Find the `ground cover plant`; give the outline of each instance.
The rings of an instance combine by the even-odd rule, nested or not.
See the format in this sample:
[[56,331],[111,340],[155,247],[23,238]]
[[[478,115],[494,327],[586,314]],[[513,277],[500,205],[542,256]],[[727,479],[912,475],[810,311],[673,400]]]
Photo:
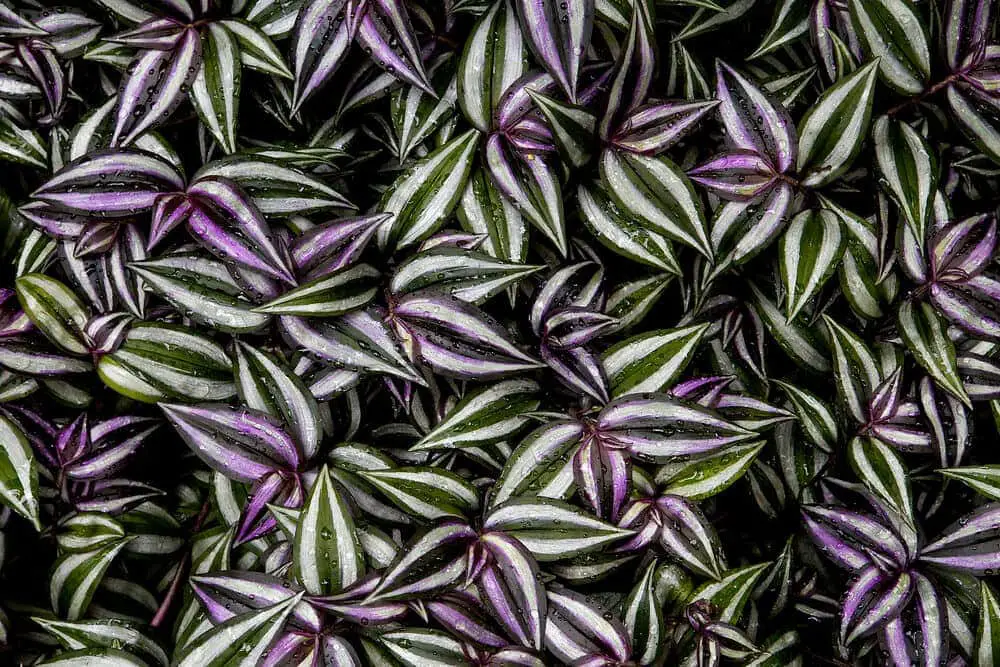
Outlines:
[[79,667],[148,665],[625,666],[1000,665],[1000,276],[996,219],[1000,198],[1000,40],[996,0],[251,0],[0,1],[0,664]]

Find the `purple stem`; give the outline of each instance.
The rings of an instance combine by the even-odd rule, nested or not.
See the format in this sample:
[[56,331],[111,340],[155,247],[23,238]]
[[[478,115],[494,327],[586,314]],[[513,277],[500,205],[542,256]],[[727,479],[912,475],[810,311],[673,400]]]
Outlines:
[[[150,624],[150,628],[156,628],[163,624],[177,595],[191,560],[191,550],[186,550],[178,567],[168,590],[164,598],[156,612]],[[210,505],[209,499],[205,499],[191,530],[192,536],[198,532],[207,517]]]

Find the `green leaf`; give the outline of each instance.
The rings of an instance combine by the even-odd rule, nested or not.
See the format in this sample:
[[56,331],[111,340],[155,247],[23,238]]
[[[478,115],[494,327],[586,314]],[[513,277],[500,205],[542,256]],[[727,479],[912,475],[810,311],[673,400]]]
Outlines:
[[336,271],[320,278],[305,283],[287,292],[266,304],[254,308],[254,312],[278,315],[288,315],[316,317],[333,317],[364,307],[375,297],[381,272],[367,264],[356,264]]
[[81,512],[71,516],[58,525],[57,542],[62,551],[75,553],[91,551],[121,540],[126,536],[125,530],[120,523],[107,514],[100,512]]
[[17,425],[5,416],[0,415],[0,501],[18,514],[30,521],[37,531],[42,531],[39,516],[38,489],[38,471],[32,450],[25,435]]
[[779,267],[786,294],[787,320],[794,320],[803,308],[813,300],[818,292],[834,272],[842,257],[845,240],[839,220],[832,212],[825,210],[808,210],[800,213],[794,218],[781,238],[779,245]]
[[846,247],[840,267],[839,275],[841,290],[854,312],[864,319],[876,319],[884,316],[883,307],[894,299],[898,281],[895,275],[891,273],[882,280],[879,274],[879,242],[874,225],[828,199],[820,196],[819,201],[824,208],[833,212],[841,222],[846,240]]
[[799,0],[782,0],[776,7],[771,22],[771,27],[756,50],[746,58],[749,60],[762,57],[796,41],[808,32],[809,24],[809,5]]
[[394,129],[398,148],[396,152],[399,162],[404,163],[413,151],[431,137],[434,132],[452,117],[455,107],[457,95],[457,81],[454,75],[453,54],[445,53],[431,64],[429,68],[432,83],[437,90],[444,90],[443,94],[435,98],[417,86],[410,85],[399,88],[391,94],[390,116]]
[[583,429],[580,423],[574,420],[559,420],[542,425],[526,436],[508,458],[493,488],[490,505],[494,506],[517,496],[532,496],[567,499],[574,485],[572,457],[583,436]]
[[841,399],[854,419],[861,425],[868,422],[868,401],[882,380],[880,369],[875,357],[863,340],[824,314],[823,319],[829,331],[834,360],[834,381]]
[[84,355],[89,352],[84,331],[89,318],[86,308],[73,291],[62,282],[40,273],[30,273],[16,278],[15,285],[19,301],[26,314],[45,336],[57,346],[68,353],[76,355]]
[[580,169],[590,161],[595,138],[596,116],[587,108],[558,100],[528,88],[527,92],[546,120],[552,132],[553,140],[563,159],[576,169]]
[[328,468],[324,466],[319,474],[300,514],[293,544],[293,557],[297,579],[310,595],[328,595],[339,592],[351,586],[365,574],[365,564],[353,518],[341,493],[331,478]]
[[457,95],[458,103],[469,123],[482,132],[489,132],[493,126],[493,116],[505,91],[527,71],[527,51],[516,15],[508,0],[495,0],[477,22],[466,40],[458,65],[457,84]]
[[785,392],[791,402],[797,417],[799,425],[806,437],[820,450],[831,453],[834,451],[839,439],[837,422],[826,402],[809,391],[779,380],[774,380]]
[[478,493],[470,483],[455,473],[438,468],[417,466],[413,467],[402,466],[385,470],[358,471],[358,475],[375,487],[402,510],[414,516],[429,520],[452,516],[463,517],[468,515],[479,507]]
[[823,372],[830,370],[830,364],[825,354],[821,349],[815,335],[810,328],[804,326],[797,322],[788,322],[786,317],[770,299],[751,282],[750,287],[753,293],[753,302],[759,315],[773,338],[792,360],[814,371]]
[[485,252],[499,259],[517,263],[523,263],[527,255],[528,229],[524,218],[511,201],[502,195],[482,168],[477,165],[471,173],[456,210],[456,214],[462,226],[466,231],[487,236],[481,249]]
[[681,275],[681,269],[670,240],[658,230],[644,220],[621,209],[598,182],[592,185],[580,184],[577,190],[577,198],[582,221],[604,246],[627,258],[672,274]]
[[118,350],[101,358],[97,367],[98,375],[106,385],[123,395],[142,402],[151,403],[170,401],[194,402],[201,401],[221,401],[236,395],[232,374],[232,362],[218,344],[181,326],[162,323],[138,323],[129,331],[123,344]]
[[187,316],[212,328],[231,333],[247,333],[259,330],[265,326],[270,319],[267,315],[250,311],[254,304],[242,297],[244,291],[234,279],[223,262],[198,255],[177,254],[129,264],[129,268],[139,276],[147,286]]
[[190,98],[194,107],[206,128],[226,154],[236,152],[236,134],[241,86],[241,60],[239,44],[234,33],[219,23],[209,21],[202,30],[202,63],[191,87]]
[[427,628],[417,629],[406,628],[382,633],[377,638],[397,662],[404,667],[458,667],[469,664],[467,655],[462,643],[442,631]]
[[657,303],[675,276],[668,274],[658,274],[647,277],[626,281],[613,290],[608,297],[605,309],[606,314],[616,319],[617,323],[611,326],[609,333],[623,332],[631,329],[643,321]]
[[939,470],[942,475],[949,478],[957,479],[978,493],[992,500],[1000,501],[1000,465],[982,465],[951,468]]
[[870,57],[878,59],[880,75],[884,82],[902,95],[916,95],[923,91],[931,73],[928,40],[924,24],[913,3],[906,0],[848,0],[847,4],[853,25],[864,50]]
[[133,538],[127,537],[92,551],[65,554],[56,559],[49,582],[50,596],[52,607],[57,615],[70,621],[78,620],[84,615],[106,571],[118,554]]
[[711,497],[722,492],[744,476],[764,446],[764,441],[745,444],[737,444],[709,454],[695,457],[682,463],[663,465],[657,473],[657,483],[664,486],[663,493],[686,497],[692,500],[700,500]]
[[980,605],[979,620],[976,632],[975,643],[972,657],[974,667],[984,667],[997,664],[1000,659],[1000,602],[989,585],[984,581],[980,581]]
[[261,664],[272,643],[285,626],[285,621],[304,594],[299,593],[277,604],[237,616],[217,625],[198,637],[180,652],[173,660],[177,667],[224,667],[232,665],[247,666]]
[[952,112],[951,117],[955,119],[963,131],[977,148],[995,163],[1000,164],[1000,104],[996,103],[996,98],[970,84],[953,84],[947,88],[947,99]]
[[713,604],[718,612],[714,619],[724,623],[738,623],[744,612],[747,603],[758,581],[768,568],[770,563],[758,564],[730,570],[724,574],[721,580],[704,584],[694,591],[689,601],[705,600]]
[[394,216],[379,228],[377,235],[379,247],[399,249],[422,241],[440,228],[451,214],[462,195],[470,172],[479,137],[478,133],[470,130],[443,145],[398,178],[383,195],[378,209]]
[[938,166],[934,151],[923,137],[908,124],[882,116],[875,122],[873,134],[876,160],[883,182],[903,213],[905,219],[922,247],[926,239],[928,226],[938,182]]
[[118,618],[65,622],[53,619],[34,617],[31,619],[56,638],[63,647],[71,651],[79,651],[85,649],[103,649],[124,650],[150,665],[155,664],[166,666],[169,662],[169,657],[161,646],[141,632],[138,626]]
[[531,419],[527,414],[537,409],[540,403],[538,395],[539,387],[535,381],[527,379],[513,379],[495,383],[469,393],[451,409],[436,427],[412,447],[411,451],[460,448],[464,446],[481,446],[505,441],[517,435]]
[[803,185],[815,188],[832,182],[847,170],[856,158],[867,135],[873,106],[877,62],[872,62],[861,69],[842,79],[825,91],[803,117],[798,129],[799,143],[798,169]]
[[39,134],[32,130],[19,127],[6,113],[0,112],[0,161],[8,161],[44,169],[48,168],[48,154],[46,146]]
[[912,525],[914,520],[913,502],[908,470],[898,453],[888,445],[876,439],[867,437],[855,437],[851,442],[848,449],[848,458],[852,468],[863,484],[874,494],[889,505],[906,521]]
[[605,522],[577,507],[561,501],[545,498],[521,498],[512,499],[494,507],[484,519],[483,530],[496,530],[504,532],[520,541],[540,561],[552,561],[565,559],[586,553],[606,550],[612,543],[632,535],[633,531],[622,529]]
[[240,19],[224,19],[218,21],[218,24],[225,27],[237,41],[239,54],[242,65],[261,72],[292,80],[294,76],[284,61],[280,51],[269,37],[261,30],[247,21]]
[[604,186],[620,209],[646,222],[663,235],[693,248],[706,257],[712,259],[712,250],[700,198],[687,178],[678,166],[665,157],[650,157],[607,148],[602,154],[600,162],[600,172]]
[[647,332],[629,338],[615,345],[604,353],[602,362],[608,378],[613,397],[617,398],[630,393],[644,393],[661,391],[677,379],[694,355],[703,336],[709,328],[709,324],[698,324],[685,327]]
[[648,565],[638,583],[633,587],[624,603],[623,620],[633,647],[633,654],[639,665],[656,665],[659,657],[667,651],[667,633],[662,602],[656,591],[656,579],[657,563],[654,561]]
[[73,651],[63,652],[43,662],[37,664],[42,667],[150,667],[147,663],[138,657],[128,652],[111,648],[90,648]]
[[898,312],[899,332],[902,339],[917,361],[939,385],[969,408],[972,408],[971,400],[966,391],[959,372],[954,345],[948,336],[946,325],[930,304],[906,300],[901,304]]

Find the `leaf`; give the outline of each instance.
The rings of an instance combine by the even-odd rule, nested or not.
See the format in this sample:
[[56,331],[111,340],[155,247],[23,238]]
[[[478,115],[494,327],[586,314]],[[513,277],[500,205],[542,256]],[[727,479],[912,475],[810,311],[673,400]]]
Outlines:
[[693,248],[708,258],[712,258],[712,248],[708,238],[702,207],[689,181],[675,164],[663,157],[655,158],[605,149],[600,160],[601,178],[609,194],[620,209],[642,220],[664,235]]
[[988,30],[996,15],[996,5],[994,0],[956,0],[947,4],[942,17],[941,37],[944,55],[950,71],[955,72],[960,69],[968,57],[976,53],[979,48],[988,42]]
[[146,662],[128,652],[111,648],[94,648],[72,651],[65,651],[39,664],[48,667],[86,667],[90,665],[98,664],[102,667],[148,667]]
[[786,110],[773,100],[771,95],[757,87],[752,81],[723,62],[718,61],[716,65],[717,75],[717,97],[720,101],[718,111],[727,131],[727,142],[735,148],[753,151],[767,158],[779,173],[785,172],[796,162],[798,147],[794,127]]
[[763,563],[729,570],[718,582],[709,582],[702,585],[691,594],[690,601],[705,600],[713,604],[717,612],[716,618],[722,623],[737,623],[743,615],[746,605],[755,586],[768,567],[770,563]]
[[[5,115],[0,115],[0,160],[23,164],[43,169],[48,168],[48,162],[45,144],[37,132],[20,127],[10,118]],[[0,83],[0,91],[4,88]]]
[[174,659],[178,667],[211,667],[234,664],[244,665],[259,664],[280,632],[293,609],[302,597],[301,593],[273,605],[239,615],[213,627],[182,649]]
[[236,342],[234,373],[240,399],[250,408],[270,415],[281,420],[301,446],[305,459],[312,459],[318,449],[322,434],[320,410],[312,394],[301,379],[286,366],[271,356],[243,342]]
[[152,664],[167,665],[169,661],[168,655],[157,643],[145,635],[132,623],[123,623],[118,619],[107,619],[70,622],[34,617],[34,621],[50,634],[54,636],[64,648],[70,651],[80,651],[86,649],[116,649],[124,648],[138,659]]
[[976,666],[993,664],[1000,655],[1000,605],[991,587],[985,582],[980,581],[979,585],[980,589],[980,612],[973,654],[973,661]]
[[[125,530],[120,523],[116,521],[106,514],[94,512],[81,512],[73,515],[59,525],[59,532],[57,536],[58,545],[62,551],[74,553],[92,551],[111,543],[116,543],[125,537]],[[67,648],[84,648],[82,646]]]
[[129,331],[122,346],[116,351],[101,357],[97,365],[97,374],[106,385],[123,395],[142,402],[151,403],[168,400],[191,401],[225,400],[236,394],[232,380],[231,361],[222,348],[212,341],[177,325],[157,323],[137,323]]
[[85,614],[102,579],[111,563],[122,549],[134,538],[128,537],[92,551],[68,553],[56,559],[49,581],[50,598],[52,607],[57,615],[70,621],[76,621]]
[[578,186],[577,195],[582,220],[587,227],[602,244],[626,258],[652,266],[666,272],[680,275],[681,270],[670,241],[656,229],[646,225],[642,219],[622,211],[599,184],[588,185],[582,184]]
[[483,534],[480,543],[489,556],[489,561],[479,575],[477,583],[492,608],[494,617],[519,644],[542,651],[547,608],[546,592],[538,565],[528,551],[519,541],[502,533],[495,532]]
[[369,595],[368,600],[375,601],[410,598],[415,595],[442,590],[456,582],[465,574],[466,566],[465,554],[468,546],[478,535],[468,524],[445,519],[420,534],[399,553],[392,565],[388,567],[375,587]]
[[594,16],[594,0],[582,0],[571,5],[557,4],[556,0],[517,0],[518,13],[524,35],[535,57],[560,85],[570,102],[576,102],[578,80],[590,39]]
[[907,603],[912,592],[913,578],[908,572],[892,573],[882,573],[874,566],[869,566],[859,576],[848,591],[844,601],[840,629],[841,642],[852,643],[862,636],[879,630],[899,614]]
[[284,78],[292,79],[293,75],[284,61],[279,50],[264,31],[245,20],[239,19],[223,19],[217,23],[224,27],[237,42],[241,64],[252,69]]
[[328,81],[337,70],[345,57],[356,33],[358,16],[362,5],[352,0],[307,0],[294,16],[295,25],[290,46],[291,64],[295,74],[291,111],[292,116],[297,114],[303,103]]
[[522,263],[527,255],[528,228],[521,214],[512,202],[501,194],[488,175],[481,167],[477,166],[473,168],[455,212],[464,229],[470,232],[487,236],[481,249],[500,260]]
[[252,312],[253,303],[243,298],[243,290],[233,278],[224,263],[196,255],[177,254],[128,264],[129,269],[142,279],[143,283],[189,317],[218,330],[235,333],[247,333],[257,331],[264,327],[271,319],[265,314]]
[[745,263],[769,247],[785,227],[792,212],[798,209],[800,198],[790,184],[780,180],[755,198],[748,201],[726,202],[716,210],[711,226],[711,241],[718,257],[712,278],[736,265]]
[[431,137],[435,130],[453,119],[457,96],[457,83],[454,73],[453,54],[444,54],[433,62],[431,71],[432,81],[436,88],[444,90],[443,94],[436,99],[416,85],[395,90],[391,95],[390,115],[398,143],[397,155],[401,163],[406,161],[413,151]]
[[88,341],[84,332],[89,318],[85,307],[70,288],[58,280],[39,273],[30,273],[20,276],[15,282],[17,295],[23,309],[30,319],[49,340],[65,352],[75,355],[84,355],[88,353]]
[[160,404],[164,414],[195,454],[211,467],[235,481],[253,483],[275,470],[296,470],[303,461],[301,448],[273,419],[245,408],[233,408],[220,404],[203,404],[195,407],[176,404]]
[[493,128],[493,117],[502,96],[514,82],[526,72],[526,48],[518,20],[509,0],[495,0],[484,14],[478,19],[465,43],[458,63],[457,86],[457,101],[467,120],[478,130],[487,132]]
[[651,563],[644,571],[641,578],[631,590],[624,604],[623,621],[628,631],[634,654],[637,658],[638,664],[645,665],[655,664],[657,660],[665,651],[667,629],[661,602],[655,588],[656,563]]
[[533,496],[566,499],[573,484],[572,457],[583,435],[583,428],[577,421],[559,420],[542,425],[526,436],[507,460],[493,489],[490,503],[492,507],[519,496]]
[[280,319],[282,330],[294,343],[321,360],[340,368],[366,372],[382,373],[423,384],[424,380],[413,366],[405,357],[383,321],[384,315],[377,310],[352,312],[338,318],[314,322],[288,315]]
[[503,374],[530,370],[541,366],[540,362],[523,352],[508,339],[500,324],[475,307],[453,297],[428,293],[405,295],[397,303],[393,312],[397,332],[404,341],[404,345],[411,345],[423,361],[441,374],[468,379],[485,379]]
[[1000,501],[1000,465],[982,465],[980,466],[972,466],[949,468],[938,471],[947,478],[957,479],[978,493],[992,500]]
[[800,150],[797,162],[797,170],[802,176],[802,184],[811,187],[818,187],[830,183],[847,171],[855,160],[867,135],[873,106],[877,60],[838,81],[826,91],[806,113],[799,124],[798,137]]
[[931,305],[907,300],[901,304],[898,312],[900,336],[917,361],[939,385],[971,409],[971,400],[964,386],[959,371],[953,343],[947,334],[946,328]]
[[263,305],[256,307],[253,311],[272,315],[319,316],[337,316],[364,307],[375,297],[377,290],[377,280],[381,274],[373,267],[366,264],[358,264],[335,272],[323,277],[304,283]]
[[823,451],[832,453],[839,441],[838,428],[837,422],[826,402],[810,392],[801,388],[779,380],[775,380],[788,397],[797,416],[799,424],[804,433],[815,446]]
[[882,381],[881,372],[874,356],[863,340],[824,314],[824,321],[830,334],[831,346],[834,357],[834,378],[838,393],[853,419],[862,425],[868,422],[868,401]]
[[659,154],[679,141],[696,129],[702,120],[719,105],[716,100],[692,101],[685,100],[653,103],[637,108],[623,122],[611,140],[616,147],[636,153],[651,155]]
[[38,483],[38,473],[34,456],[25,434],[17,424],[3,415],[0,415],[0,487],[0,501],[18,514],[30,521],[37,530],[42,531],[39,516]]
[[297,169],[283,165],[274,160],[248,155],[233,155],[210,162],[197,171],[191,181],[197,181],[217,177],[235,182],[250,195],[256,208],[265,216],[307,215],[332,209],[352,209],[357,208],[337,191],[320,180]]
[[639,459],[657,462],[668,462],[678,456],[688,456],[717,451],[734,444],[755,438],[756,434],[724,419],[707,409],[663,394],[638,394],[617,399],[608,404],[598,415],[596,425],[602,436],[627,449]]
[[930,76],[930,57],[927,35],[922,21],[911,4],[903,0],[848,0],[852,25],[863,48],[870,57],[878,59],[880,75],[885,83],[902,95],[914,95],[922,92]]
[[99,210],[102,217],[121,217],[134,215],[152,207],[159,193],[184,189],[183,179],[173,166],[157,157],[143,152],[127,150],[106,150],[92,152],[67,164],[32,194],[33,198],[46,202],[66,211],[92,216]]
[[524,217],[541,232],[545,235],[562,255],[566,255],[567,245],[562,190],[553,160],[533,151],[525,153],[515,151],[501,133],[494,133],[487,139],[485,157],[485,169],[496,188],[511,201]]
[[380,248],[400,249],[423,240],[439,229],[458,203],[466,184],[470,172],[478,135],[472,130],[455,138],[435,151],[397,179],[384,194],[378,208],[394,216],[379,228],[377,235]]
[[889,446],[876,439],[858,436],[851,440],[848,450],[848,458],[857,476],[868,489],[900,514],[904,521],[910,522],[914,520],[913,500],[909,480],[909,474],[899,455]]
[[554,142],[564,160],[577,169],[581,168],[589,162],[591,157],[591,147],[594,137],[596,118],[586,107],[562,102],[529,88],[527,92],[536,106],[545,118],[552,132]]
[[443,632],[428,628],[413,629],[406,628],[383,633],[378,636],[378,640],[399,663],[405,667],[431,666],[436,667],[444,667],[450,665],[461,665],[466,663],[466,654],[461,643]]
[[371,484],[401,509],[414,516],[429,520],[452,516],[461,517],[477,509],[479,505],[478,495],[472,485],[457,474],[438,468],[415,466],[402,466],[384,470],[358,471],[358,475]]
[[724,153],[717,156],[687,172],[691,179],[722,199],[734,201],[745,201],[753,199],[769,191],[773,185],[777,175],[773,170],[767,159],[754,151],[741,150]]
[[995,572],[1000,562],[1000,554],[995,537],[997,525],[1000,520],[1000,505],[989,503],[979,507],[971,513],[962,517],[947,527],[939,537],[925,546],[921,551],[921,560],[935,566],[956,572],[982,576],[988,571]]
[[647,332],[629,338],[613,346],[604,353],[602,361],[614,397],[620,397],[624,395],[662,391],[676,380],[692,358],[708,328],[708,325],[693,325],[686,327]]
[[201,66],[201,38],[195,28],[187,28],[182,32],[174,46],[165,50],[148,50],[141,52],[129,66],[131,70],[118,99],[111,142],[112,147],[132,144],[138,136],[169,116],[182,100],[185,91],[189,88]]
[[[658,481],[664,484],[663,492],[696,500],[701,500],[718,494],[744,476],[763,448],[764,442],[734,445],[723,450],[694,458],[689,461],[672,466],[666,466],[657,476]],[[667,470],[671,471],[668,475],[660,475]]]
[[938,170],[937,161],[925,139],[905,122],[891,120],[884,115],[876,121],[873,132],[876,158],[880,173],[887,184],[890,192],[904,214],[904,219],[915,235],[919,244],[923,245],[935,195],[937,190]]
[[786,294],[787,320],[794,320],[804,307],[815,299],[817,292],[823,287],[834,271],[843,254],[845,242],[839,219],[830,211],[823,209],[801,212],[794,218],[782,236],[779,244],[780,262],[779,266]]
[[785,0],[776,6],[770,29],[764,37],[758,47],[747,59],[753,59],[762,57],[796,41],[807,32],[809,26],[808,17],[808,8],[802,3],[791,0]]
[[209,23],[202,34],[202,64],[191,85],[191,99],[194,107],[205,126],[226,154],[236,152],[236,135],[240,97],[241,59],[239,42],[231,31],[221,24]]
[[505,289],[511,289],[528,276],[538,272],[541,267],[503,261],[482,253],[457,247],[439,246],[419,253],[400,264],[393,274],[389,287],[391,293],[397,295],[431,289],[447,292],[459,299],[476,305],[480,305]]
[[546,625],[546,647],[560,663],[569,664],[581,661],[589,655],[598,655],[610,662],[625,662],[630,654],[627,632],[618,619],[601,613],[587,597],[563,587],[553,587],[547,591],[549,607],[549,616]]
[[431,431],[412,447],[411,451],[461,448],[467,446],[481,446],[509,440],[518,434],[531,419],[525,414],[539,408],[538,384],[532,380],[507,380],[476,390],[463,397]]
[[320,472],[307,498],[298,522],[294,540],[293,555],[297,578],[310,595],[326,595],[339,592],[350,587],[364,575],[365,564],[353,518],[341,493],[332,481],[328,470],[325,466]]
[[483,529],[503,532],[515,538],[531,552],[537,560],[546,562],[564,559],[600,550],[633,533],[628,530],[617,528],[569,504],[556,499],[540,498],[513,498],[492,508],[483,523]]

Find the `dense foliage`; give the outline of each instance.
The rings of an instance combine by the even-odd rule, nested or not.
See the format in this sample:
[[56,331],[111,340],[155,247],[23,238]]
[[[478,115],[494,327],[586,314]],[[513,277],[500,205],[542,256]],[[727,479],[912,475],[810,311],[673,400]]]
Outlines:
[[84,667],[149,665],[625,666],[1000,665],[1000,271],[996,212],[1000,203],[1000,41],[997,0],[330,0],[68,0],[0,0],[0,663]]

